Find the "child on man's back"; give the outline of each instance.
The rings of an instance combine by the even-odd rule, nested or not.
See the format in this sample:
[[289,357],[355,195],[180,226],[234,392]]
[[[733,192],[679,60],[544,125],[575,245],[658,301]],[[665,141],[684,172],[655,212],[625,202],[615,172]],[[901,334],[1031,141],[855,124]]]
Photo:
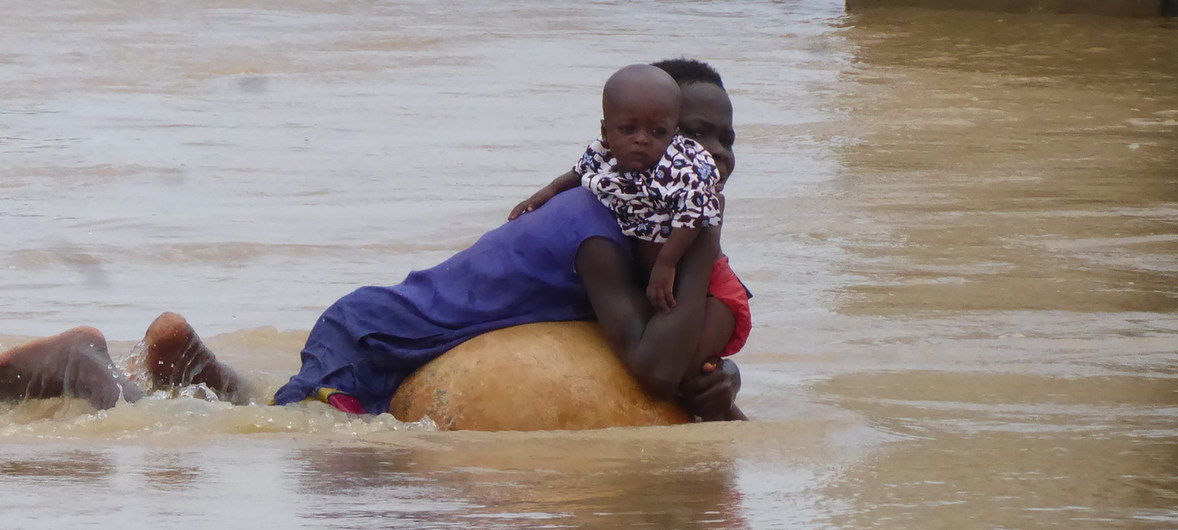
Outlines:
[[666,311],[675,305],[673,291],[676,265],[703,227],[720,225],[719,203],[714,188],[717,173],[710,154],[699,144],[676,133],[680,107],[679,85],[664,71],[649,65],[631,65],[616,72],[606,83],[603,92],[602,137],[590,145],[574,169],[584,186],[594,193],[617,217],[624,234],[638,238],[638,257],[644,268],[650,271],[647,295],[653,307]]
[[[720,225],[723,203],[715,188],[719,176],[711,156],[699,143],[678,134],[680,99],[679,85],[664,71],[654,66],[638,64],[622,68],[611,76],[603,88],[601,138],[590,144],[572,172],[564,174],[515,210],[523,212],[536,208],[557,193],[582,185],[594,193],[614,214],[623,232],[637,239],[636,248],[639,262],[649,273],[647,296],[654,308],[668,312],[674,305],[675,271],[679,261],[703,228]],[[747,336],[748,305],[747,292],[722,257],[718,256],[709,287],[709,293],[727,305],[744,325],[743,337],[734,339],[721,355],[728,355],[738,350]]]

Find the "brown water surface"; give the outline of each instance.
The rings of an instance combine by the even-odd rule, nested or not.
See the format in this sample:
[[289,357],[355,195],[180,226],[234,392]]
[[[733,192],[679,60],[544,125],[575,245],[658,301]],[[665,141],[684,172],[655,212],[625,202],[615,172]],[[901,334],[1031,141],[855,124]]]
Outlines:
[[873,527],[1178,527],[1178,29],[1170,20],[883,9],[847,15],[841,2],[328,2],[324,1],[108,2],[11,2],[0,27],[0,349],[84,323],[104,330],[117,357],[129,354],[148,323],[163,309],[185,314],[221,356],[270,392],[293,372],[305,333],[324,306],[359,285],[396,283],[410,270],[434,265],[503,220],[511,206],[567,167],[597,131],[601,82],[620,65],[683,55],[709,60],[723,73],[736,107],[738,165],[729,187],[724,249],[753,293],[754,332],[739,361],[745,383],[739,402],[755,422],[571,433],[447,433],[382,417],[358,420],[323,406],[234,406],[204,400],[198,388],[98,413],[71,399],[0,405],[0,526],[22,528],[113,521],[132,526],[432,526]]

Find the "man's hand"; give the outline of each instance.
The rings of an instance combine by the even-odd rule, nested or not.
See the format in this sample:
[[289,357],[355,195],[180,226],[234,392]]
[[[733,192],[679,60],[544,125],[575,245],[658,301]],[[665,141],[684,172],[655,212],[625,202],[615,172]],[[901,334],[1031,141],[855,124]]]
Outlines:
[[657,311],[668,313],[675,307],[674,286],[676,271],[674,265],[667,265],[656,262],[652,269],[646,293],[648,299],[652,307]]
[[741,385],[739,370],[735,363],[727,359],[711,358],[704,363],[698,374],[689,376],[680,384],[680,402],[688,411],[706,421],[746,420],[747,418],[734,402]]

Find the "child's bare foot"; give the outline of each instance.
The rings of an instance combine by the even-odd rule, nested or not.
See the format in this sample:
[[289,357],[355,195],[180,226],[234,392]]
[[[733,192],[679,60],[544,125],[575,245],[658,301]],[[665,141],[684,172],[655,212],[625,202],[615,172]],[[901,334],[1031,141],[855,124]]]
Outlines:
[[163,313],[149,326],[144,338],[146,349],[144,360],[145,367],[154,389],[165,389],[196,384],[204,384],[216,392],[220,398],[238,404],[248,403],[248,396],[241,379],[229,366],[216,360],[215,356],[206,346],[194,330],[181,315],[173,313]]
[[0,399],[34,399],[65,396],[72,396],[86,399],[94,408],[105,409],[113,407],[121,397],[132,403],[143,396],[143,391],[128,380],[116,369],[109,355],[105,338],[97,329],[90,327],[78,327],[54,336],[40,339],[0,353]]

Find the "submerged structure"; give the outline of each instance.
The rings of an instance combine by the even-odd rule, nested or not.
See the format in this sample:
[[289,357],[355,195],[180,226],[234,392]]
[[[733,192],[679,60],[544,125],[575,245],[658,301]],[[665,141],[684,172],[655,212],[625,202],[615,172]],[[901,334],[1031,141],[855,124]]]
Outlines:
[[881,7],[909,7],[975,10],[1024,13],[1069,13],[1132,17],[1178,16],[1178,0],[949,0],[846,0],[846,7],[848,11]]

